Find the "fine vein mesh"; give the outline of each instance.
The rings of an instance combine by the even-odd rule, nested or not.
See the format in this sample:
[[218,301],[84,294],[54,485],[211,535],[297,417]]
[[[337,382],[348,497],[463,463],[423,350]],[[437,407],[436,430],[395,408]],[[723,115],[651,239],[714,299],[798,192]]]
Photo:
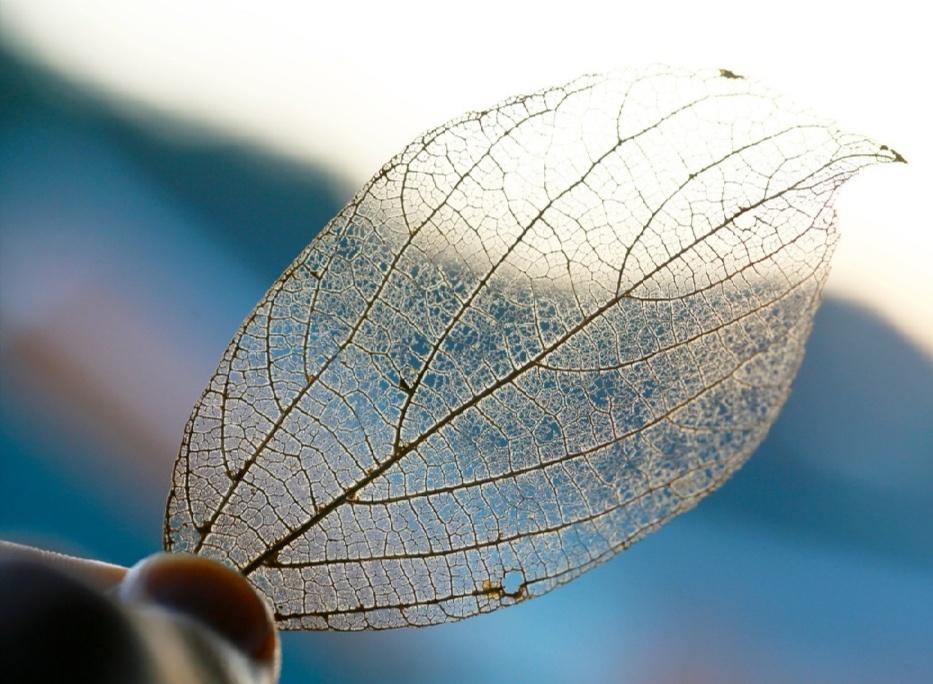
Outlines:
[[692,72],[653,68],[586,77],[449,122],[414,141],[378,173],[283,273],[236,334],[186,428],[167,509],[166,548],[203,554],[239,568],[270,600],[285,629],[363,629],[439,623],[485,612],[542,594],[617,553],[714,490],[752,453],[777,415],[798,367],[836,238],[832,202],[839,186],[863,165],[899,159],[887,148],[848,134],[732,72]]

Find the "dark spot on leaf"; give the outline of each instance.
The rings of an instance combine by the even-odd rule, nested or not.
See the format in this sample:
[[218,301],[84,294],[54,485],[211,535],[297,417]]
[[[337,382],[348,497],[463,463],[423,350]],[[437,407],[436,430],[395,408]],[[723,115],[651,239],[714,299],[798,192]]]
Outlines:
[[894,157],[894,162],[907,163],[905,158],[899,153],[895,150],[886,145],[881,145],[879,149],[889,151]]
[[483,593],[490,599],[499,599],[503,594],[503,588],[499,585],[495,584],[488,579],[483,579],[482,589]]

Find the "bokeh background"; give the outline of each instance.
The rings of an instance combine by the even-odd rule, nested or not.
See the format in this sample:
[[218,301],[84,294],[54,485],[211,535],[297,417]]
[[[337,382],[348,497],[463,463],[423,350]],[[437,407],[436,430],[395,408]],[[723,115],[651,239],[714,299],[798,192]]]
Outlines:
[[[933,291],[930,221],[920,189],[930,187],[929,107],[919,75],[920,26],[892,3],[885,16],[783,12],[771,22],[776,38],[755,37],[736,7],[713,5],[707,18],[666,12],[648,18],[585,16],[586,7],[487,11],[479,4],[448,13],[372,16],[359,7],[340,17],[278,5],[266,22],[234,2],[195,11],[169,1],[132,13],[125,3],[0,2],[0,537],[129,565],[159,548],[163,505],[183,424],[230,336],[273,279],[379,165],[418,132],[466,110],[594,68],[635,61],[673,61],[751,70],[826,111],[841,110],[862,130],[880,131],[912,164],[863,174],[842,197],[842,245],[793,395],[763,447],[717,494],[622,555],[546,597],[497,613],[440,627],[353,634],[287,634],[283,682],[925,682],[933,680]],[[614,45],[602,36],[615,26],[621,39]]]

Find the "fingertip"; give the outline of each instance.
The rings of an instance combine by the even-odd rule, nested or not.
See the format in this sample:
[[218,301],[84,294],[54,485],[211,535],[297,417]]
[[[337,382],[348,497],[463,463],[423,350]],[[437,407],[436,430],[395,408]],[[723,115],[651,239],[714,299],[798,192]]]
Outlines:
[[150,604],[185,615],[209,628],[255,662],[277,669],[279,654],[278,634],[271,612],[265,602],[241,574],[219,563],[206,558],[185,554],[160,553],[146,558],[131,568],[119,588],[120,598],[129,603]]

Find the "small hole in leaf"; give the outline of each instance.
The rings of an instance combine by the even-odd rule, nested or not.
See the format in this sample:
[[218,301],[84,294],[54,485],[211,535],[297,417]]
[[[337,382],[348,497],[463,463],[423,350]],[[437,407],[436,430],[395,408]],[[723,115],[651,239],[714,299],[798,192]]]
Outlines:
[[507,571],[503,579],[502,588],[505,594],[510,595],[515,595],[519,593],[524,583],[524,577],[522,572],[517,570]]

